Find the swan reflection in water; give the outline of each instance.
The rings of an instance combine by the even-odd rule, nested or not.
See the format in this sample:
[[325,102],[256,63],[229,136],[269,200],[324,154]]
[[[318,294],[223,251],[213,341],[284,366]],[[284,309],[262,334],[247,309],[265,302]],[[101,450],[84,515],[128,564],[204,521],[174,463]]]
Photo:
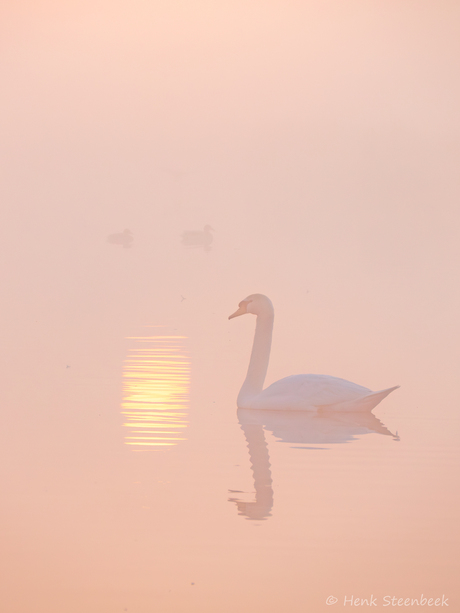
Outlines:
[[[265,437],[265,431],[269,431],[281,442],[293,443],[298,449],[322,449],[317,447],[309,447],[309,445],[325,445],[346,443],[353,440],[359,435],[374,433],[390,436],[398,442],[399,437],[389,431],[375,415],[370,412],[353,412],[342,413],[322,412],[314,413],[299,411],[281,411],[250,409],[238,409],[238,419],[245,436],[248,448],[254,482],[255,498],[254,502],[246,502],[230,496],[229,501],[236,503],[239,514],[250,520],[264,520],[271,515],[274,495],[272,484],[268,446]],[[233,494],[237,491],[228,490]]]

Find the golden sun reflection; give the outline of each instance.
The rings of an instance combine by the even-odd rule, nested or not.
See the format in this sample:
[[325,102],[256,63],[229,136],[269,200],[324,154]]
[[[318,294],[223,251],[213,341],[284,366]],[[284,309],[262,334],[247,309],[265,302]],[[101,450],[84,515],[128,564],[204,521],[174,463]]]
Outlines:
[[163,447],[172,446],[185,439],[184,432],[188,424],[186,420],[190,383],[190,362],[185,350],[185,336],[147,336],[145,337],[127,337],[135,343],[130,350],[124,364],[122,413],[126,419],[124,425],[127,430],[125,444],[138,447]]

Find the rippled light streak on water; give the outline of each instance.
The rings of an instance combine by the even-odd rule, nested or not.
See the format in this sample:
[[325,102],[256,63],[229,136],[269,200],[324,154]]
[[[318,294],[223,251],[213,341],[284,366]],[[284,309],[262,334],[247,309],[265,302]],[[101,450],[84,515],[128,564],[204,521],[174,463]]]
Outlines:
[[133,344],[124,363],[122,413],[126,419],[124,425],[126,429],[125,444],[137,447],[159,447],[172,446],[185,439],[184,433],[188,423],[186,420],[190,385],[190,361],[185,349],[186,336],[147,336],[145,337],[127,337]]

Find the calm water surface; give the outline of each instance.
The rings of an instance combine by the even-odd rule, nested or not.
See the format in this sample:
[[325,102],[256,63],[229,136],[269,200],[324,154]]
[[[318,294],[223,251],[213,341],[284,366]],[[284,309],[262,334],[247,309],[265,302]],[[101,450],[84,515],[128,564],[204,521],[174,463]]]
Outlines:
[[[0,116],[2,165],[0,415],[0,612],[5,613],[325,613],[350,610],[407,611],[446,610],[459,613],[459,403],[460,325],[459,261],[460,46],[458,2],[371,2],[338,0],[298,2],[43,0],[36,2],[3,2]],[[340,377],[375,390],[401,385],[368,415],[296,415],[236,410],[236,399],[247,370],[255,322],[251,315],[228,321],[240,301],[253,292],[267,294],[275,306],[275,325],[267,384],[292,374],[315,373]]]
[[447,598],[451,611],[458,605],[456,566],[458,547],[457,510],[458,420],[442,415],[442,407],[407,407],[407,395],[393,393],[372,414],[322,415],[236,410],[235,397],[240,381],[223,384],[222,365],[210,352],[221,339],[199,341],[187,335],[183,317],[174,322],[134,326],[125,320],[126,336],[103,332],[91,346],[92,356],[78,353],[78,339],[74,338],[74,355],[49,357],[45,351],[40,362],[19,371],[10,365],[5,393],[10,407],[3,430],[3,506],[8,527],[3,550],[3,571],[7,587],[2,598],[8,612],[72,612],[233,611],[314,611],[343,610],[352,597],[378,603],[376,610],[393,610],[390,598]]

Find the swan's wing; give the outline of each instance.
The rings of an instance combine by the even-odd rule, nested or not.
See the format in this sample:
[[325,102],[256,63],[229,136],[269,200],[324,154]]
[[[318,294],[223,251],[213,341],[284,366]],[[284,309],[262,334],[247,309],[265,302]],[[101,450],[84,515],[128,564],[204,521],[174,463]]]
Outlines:
[[262,408],[281,408],[297,410],[304,410],[308,409],[315,410],[322,405],[332,405],[354,400],[372,393],[369,389],[346,380],[326,375],[303,374],[305,375],[295,375],[284,378],[272,384],[257,396],[257,404]]
[[394,390],[399,388],[401,386],[394,386],[394,387],[376,392],[371,392],[364,396],[346,401],[324,405],[320,405],[318,408],[327,411],[329,410],[334,411],[352,411],[356,412],[365,411],[370,411]]

